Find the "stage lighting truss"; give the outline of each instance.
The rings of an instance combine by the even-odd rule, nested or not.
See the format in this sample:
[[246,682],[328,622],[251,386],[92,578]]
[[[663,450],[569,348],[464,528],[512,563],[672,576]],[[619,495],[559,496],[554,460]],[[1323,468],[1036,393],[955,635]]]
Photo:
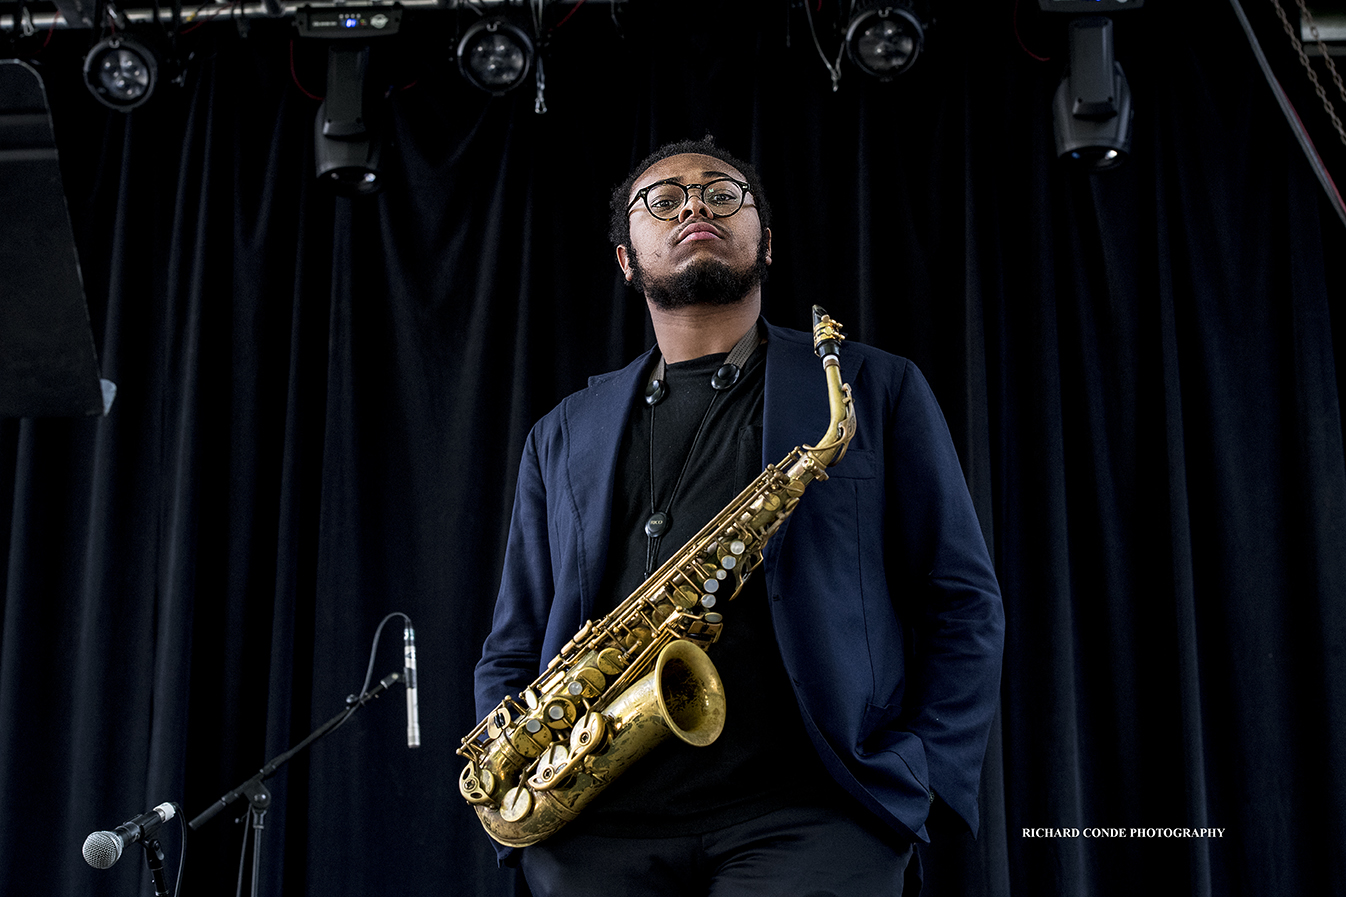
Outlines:
[[899,1],[862,4],[851,16],[845,38],[846,53],[853,64],[867,74],[881,81],[888,81],[907,71],[915,63],[923,49],[927,23],[923,22],[911,4]]
[[522,84],[535,64],[536,51],[533,41],[524,30],[503,17],[495,16],[476,22],[464,33],[457,49],[457,64],[464,79],[477,88],[496,96],[502,95]]
[[116,35],[98,42],[85,56],[83,71],[86,85],[95,99],[104,105],[115,110],[127,112],[145,103],[153,94],[158,83],[158,62],[154,54],[140,41],[125,35]]
[[1039,8],[1045,12],[1080,13],[1100,14],[1127,11],[1142,8],[1145,0],[1039,0]]

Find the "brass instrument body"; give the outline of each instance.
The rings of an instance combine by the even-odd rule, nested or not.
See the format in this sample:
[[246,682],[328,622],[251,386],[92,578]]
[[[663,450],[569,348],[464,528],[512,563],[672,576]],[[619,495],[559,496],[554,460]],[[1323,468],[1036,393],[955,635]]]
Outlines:
[[537,843],[558,831],[625,769],[671,735],[698,746],[714,742],[724,725],[725,703],[722,684],[705,651],[718,637],[724,620],[714,607],[737,596],[761,562],[765,545],[793,511],[809,482],[826,479],[825,468],[839,461],[856,430],[849,387],[841,382],[836,346],[843,338],[839,325],[815,307],[814,339],[826,374],[831,419],[819,445],[795,448],[778,464],[770,465],[632,594],[600,621],[587,621],[535,681],[516,698],[507,697],[464,738],[458,753],[468,761],[460,777],[460,793],[474,807],[486,831],[503,845],[519,847]]

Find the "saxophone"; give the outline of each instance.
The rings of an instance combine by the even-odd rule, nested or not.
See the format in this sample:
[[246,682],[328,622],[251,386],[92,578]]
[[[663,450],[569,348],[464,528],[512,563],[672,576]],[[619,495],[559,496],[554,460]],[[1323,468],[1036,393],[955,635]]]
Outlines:
[[474,809],[488,834],[503,845],[521,847],[543,841],[576,817],[610,782],[670,735],[700,747],[718,738],[726,716],[722,681],[705,651],[719,636],[724,617],[713,609],[720,599],[732,600],[762,561],[764,545],[792,513],[809,482],[827,479],[825,468],[839,462],[856,430],[849,384],[842,384],[839,365],[840,325],[814,305],[813,338],[827,381],[830,421],[818,445],[794,448],[779,464],[770,465],[725,508],[622,603],[600,621],[587,621],[519,698],[507,697],[463,739],[458,754],[468,761],[459,778],[460,793]]

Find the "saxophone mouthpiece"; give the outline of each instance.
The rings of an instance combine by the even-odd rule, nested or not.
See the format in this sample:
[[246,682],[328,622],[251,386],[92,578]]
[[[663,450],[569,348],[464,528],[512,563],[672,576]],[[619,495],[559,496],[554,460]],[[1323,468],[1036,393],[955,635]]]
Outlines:
[[846,338],[842,333],[840,324],[832,319],[820,305],[812,305],[812,311],[815,352],[822,359],[838,359],[840,343]]

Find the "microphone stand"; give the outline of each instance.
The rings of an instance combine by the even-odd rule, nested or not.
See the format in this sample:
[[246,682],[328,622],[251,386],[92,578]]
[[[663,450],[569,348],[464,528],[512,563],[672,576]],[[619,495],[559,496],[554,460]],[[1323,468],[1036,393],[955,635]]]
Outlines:
[[156,897],[170,897],[163,869],[165,856],[157,839],[141,840],[145,853],[146,861],[152,877]]
[[[222,797],[188,823],[188,830],[195,831],[240,797],[246,797],[250,805],[250,816],[253,833],[253,848],[250,897],[257,897],[259,883],[261,835],[264,817],[271,800],[270,792],[262,783],[273,775],[287,762],[314,742],[344,723],[354,712],[380,695],[403,677],[402,673],[394,672],[385,677],[366,693],[347,698],[347,707],[314,731],[296,745],[267,763],[256,774]],[[241,897],[242,881],[242,867],[237,888]],[[167,889],[157,892],[157,897],[167,897]],[[161,870],[155,884],[157,889],[162,875]],[[152,872],[155,865],[150,860]]]

